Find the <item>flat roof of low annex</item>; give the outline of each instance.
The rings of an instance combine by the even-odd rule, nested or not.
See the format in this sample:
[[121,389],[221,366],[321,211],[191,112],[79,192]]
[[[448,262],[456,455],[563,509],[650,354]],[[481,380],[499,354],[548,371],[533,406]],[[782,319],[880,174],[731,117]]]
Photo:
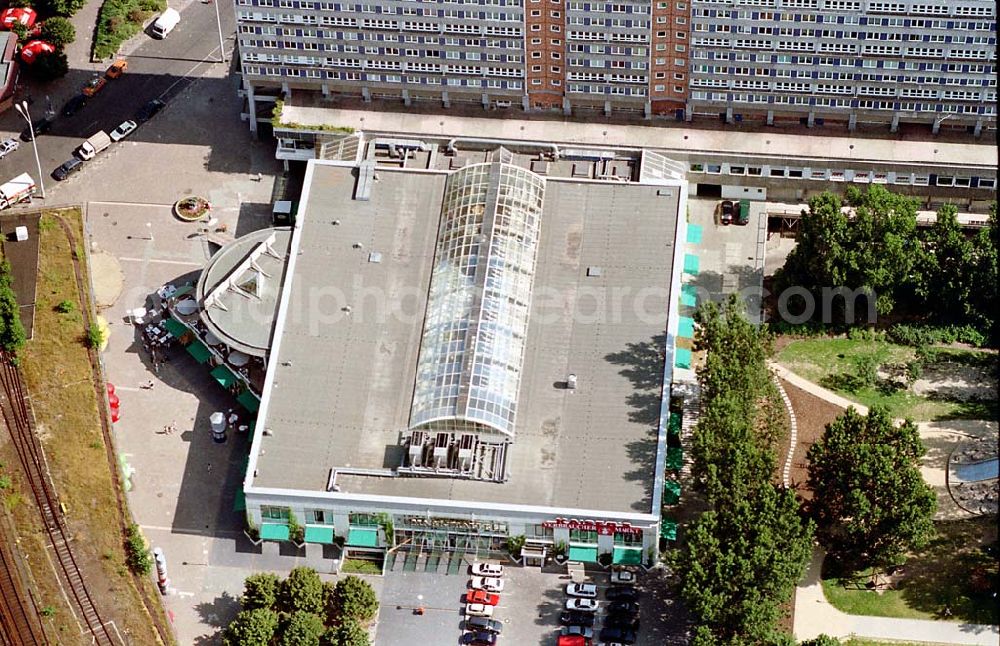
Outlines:
[[[551,178],[546,182],[538,257],[514,438],[508,450],[509,481],[503,483],[431,477],[382,477],[341,473],[337,479],[339,493],[650,513],[655,464],[674,238],[681,192],[678,186]],[[324,492],[332,468],[384,470],[399,466],[404,453],[399,438],[407,429],[446,172],[378,167],[369,201],[353,200],[357,169],[348,165],[310,161],[285,292],[285,316],[275,329],[269,378],[257,430],[254,488]],[[575,391],[563,387],[569,373],[578,376]]]

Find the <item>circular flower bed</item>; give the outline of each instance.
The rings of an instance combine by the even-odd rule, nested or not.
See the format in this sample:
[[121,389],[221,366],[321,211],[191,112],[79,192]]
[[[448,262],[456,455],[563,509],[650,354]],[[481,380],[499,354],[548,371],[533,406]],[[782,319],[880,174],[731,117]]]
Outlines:
[[211,207],[210,203],[202,197],[196,196],[191,196],[182,199],[175,203],[174,208],[174,214],[179,218],[186,221],[195,221],[200,219],[210,211]]

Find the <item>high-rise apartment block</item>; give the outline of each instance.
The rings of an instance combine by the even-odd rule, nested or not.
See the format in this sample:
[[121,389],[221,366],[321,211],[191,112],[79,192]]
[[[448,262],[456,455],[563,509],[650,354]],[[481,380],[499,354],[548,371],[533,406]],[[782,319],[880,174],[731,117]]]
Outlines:
[[344,96],[442,105],[475,104],[487,109],[559,110],[565,113],[631,112],[641,116],[666,115],[683,120],[706,114],[727,121],[797,121],[810,125],[879,123],[895,129],[902,123],[931,124],[935,132],[945,120],[977,131],[996,126],[996,6],[992,0],[902,0],[894,3],[869,0],[448,0],[371,0],[331,2],[308,0],[235,0],[243,79],[250,115],[263,116],[274,99],[309,91],[330,99]]

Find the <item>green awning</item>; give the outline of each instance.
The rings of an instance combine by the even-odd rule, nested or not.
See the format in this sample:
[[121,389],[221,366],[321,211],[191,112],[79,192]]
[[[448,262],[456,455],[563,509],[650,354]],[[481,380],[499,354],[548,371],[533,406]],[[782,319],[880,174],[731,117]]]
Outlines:
[[682,423],[682,417],[681,413],[677,412],[671,412],[670,415],[668,425],[668,434],[679,434],[681,429]]
[[239,378],[225,365],[220,364],[213,369],[210,374],[222,387],[227,389],[239,382]]
[[598,558],[598,548],[595,546],[577,546],[571,545],[569,548],[569,560],[583,562],[597,562]]
[[289,526],[286,524],[266,523],[262,523],[259,534],[262,540],[268,540],[283,541],[288,540],[290,535]]
[[202,342],[196,339],[185,348],[199,364],[203,364],[207,362],[212,354]]
[[165,318],[162,322],[163,326],[170,334],[176,338],[179,338],[189,331],[185,325],[173,318]]
[[684,316],[679,317],[678,336],[685,338],[692,339],[694,338],[695,330],[695,326],[693,318]]
[[673,480],[666,480],[664,484],[663,499],[663,504],[669,505],[673,505],[678,503],[680,499],[681,489],[681,484]]
[[187,283],[177,288],[173,295],[173,298],[177,298],[185,295],[192,292],[194,288],[194,285],[190,283]]
[[256,424],[256,420],[254,420],[249,423],[248,428],[248,439],[252,441],[255,433]]
[[245,494],[243,490],[239,489],[236,494],[233,507],[233,511],[235,512],[246,511],[246,503]]
[[699,273],[700,262],[698,256],[691,254],[685,254],[684,258],[683,271],[688,274],[695,275]]
[[642,561],[642,547],[623,547],[615,546],[613,550],[612,563],[617,564],[639,565]]
[[250,412],[255,413],[259,410],[260,402],[256,395],[255,396],[251,390],[243,390],[237,397],[237,402]]
[[332,544],[334,537],[334,530],[333,526],[323,525],[305,525],[304,542],[309,543],[317,543]]
[[684,348],[676,348],[674,353],[675,357],[675,366],[679,368],[690,369],[692,362],[692,355],[691,350]]
[[358,547],[378,547],[378,529],[366,527],[350,527],[347,542],[347,546]]
[[666,466],[668,470],[680,470],[683,465],[683,450],[679,447],[671,447],[667,449],[666,458]]
[[672,541],[677,539],[677,524],[674,520],[664,519],[661,521],[660,534],[661,538]]
[[696,307],[697,303],[697,290],[696,286],[690,284],[686,284],[681,286],[681,304],[690,307]]
[[688,226],[686,239],[689,244],[698,244],[702,242],[703,227],[699,225],[689,224]]

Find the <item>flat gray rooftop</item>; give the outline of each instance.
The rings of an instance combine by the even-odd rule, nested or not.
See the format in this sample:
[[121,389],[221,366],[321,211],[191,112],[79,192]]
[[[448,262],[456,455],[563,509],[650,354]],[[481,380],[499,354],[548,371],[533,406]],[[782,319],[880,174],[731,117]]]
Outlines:
[[[446,478],[338,476],[340,492],[625,511],[650,512],[663,361],[662,346],[666,325],[679,189],[634,184],[550,179],[546,186],[539,252],[514,441],[508,455],[509,481],[503,484]],[[407,428],[418,351],[446,174],[380,168],[369,202],[352,200],[355,169],[315,164],[311,191],[304,199],[300,252],[291,280],[292,300],[275,361],[275,383],[263,426],[274,434],[263,436],[254,487],[324,491],[331,468],[380,469],[400,466],[400,432]],[[579,379],[575,392],[564,387],[570,373]],[[381,262],[368,262],[372,251],[381,253]]]

